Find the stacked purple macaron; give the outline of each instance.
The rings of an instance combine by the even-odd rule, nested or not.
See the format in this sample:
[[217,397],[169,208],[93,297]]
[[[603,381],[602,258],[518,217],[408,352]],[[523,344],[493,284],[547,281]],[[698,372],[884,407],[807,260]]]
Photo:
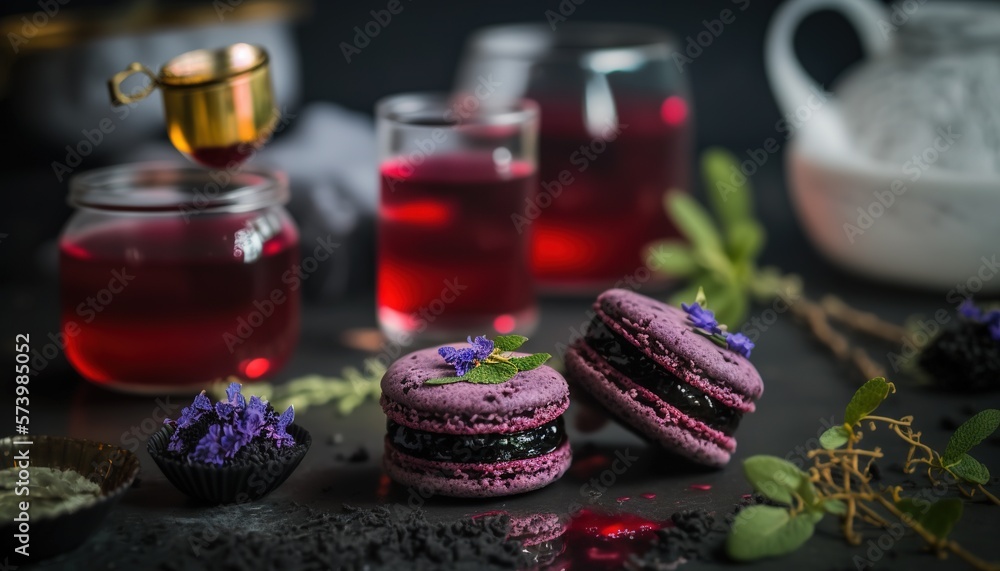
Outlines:
[[425,349],[402,357],[392,364],[382,380],[381,405],[387,417],[384,466],[390,477],[398,483],[418,489],[422,493],[462,497],[487,497],[521,493],[540,488],[558,479],[569,468],[571,453],[561,418],[569,403],[568,385],[561,375],[545,365],[518,373],[505,382],[490,384],[463,382],[439,385],[427,384],[428,380],[455,374],[455,369],[445,361],[436,349]]
[[738,352],[719,346],[696,328],[685,311],[627,290],[615,289],[601,293],[594,306],[595,315],[584,338],[576,342],[566,353],[567,376],[593,396],[624,424],[675,453],[710,466],[725,466],[737,446],[733,434],[742,416],[755,410],[754,402],[763,393],[763,382],[753,365]]

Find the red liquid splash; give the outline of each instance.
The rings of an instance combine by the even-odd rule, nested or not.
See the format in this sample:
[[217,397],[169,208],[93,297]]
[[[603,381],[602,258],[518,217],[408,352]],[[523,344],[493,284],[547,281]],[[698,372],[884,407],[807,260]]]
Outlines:
[[520,233],[510,218],[521,211],[534,183],[532,166],[523,162],[496,163],[490,153],[468,153],[428,158],[418,166],[403,160],[389,160],[381,166],[381,198],[378,237],[378,269],[377,301],[380,320],[393,330],[421,332],[425,330],[473,332],[511,332],[534,312],[534,297],[527,257],[527,233]]
[[583,509],[576,513],[569,522],[564,535],[565,550],[556,563],[548,568],[557,569],[589,570],[622,569],[630,555],[645,552],[656,537],[656,531],[672,524],[653,521],[634,514],[608,514],[587,509]]
[[[543,207],[532,226],[532,271],[545,286],[570,289],[611,284],[626,277],[649,278],[646,274],[636,275],[637,269],[645,264],[644,246],[654,240],[677,235],[664,213],[662,198],[667,189],[688,189],[688,164],[690,157],[688,138],[688,105],[682,97],[672,96],[662,100],[622,100],[616,102],[619,131],[608,130],[602,125],[592,133],[584,124],[585,112],[568,98],[538,100],[543,110],[540,129],[539,186],[535,202]],[[560,176],[574,179],[568,184],[560,183]]]
[[300,305],[297,277],[291,270],[298,262],[298,233],[288,220],[274,214],[216,214],[186,223],[182,216],[123,218],[80,233],[67,235],[60,241],[61,309],[67,358],[82,376],[98,384],[113,384],[124,388],[203,387],[209,381],[234,375],[250,381],[277,372],[289,359],[299,337]]
[[648,500],[652,500],[656,498],[658,494],[654,493],[649,492],[651,493],[645,493],[641,494],[641,497]]
[[703,491],[707,491],[712,489],[712,485],[710,484],[691,484],[690,489],[694,490]]

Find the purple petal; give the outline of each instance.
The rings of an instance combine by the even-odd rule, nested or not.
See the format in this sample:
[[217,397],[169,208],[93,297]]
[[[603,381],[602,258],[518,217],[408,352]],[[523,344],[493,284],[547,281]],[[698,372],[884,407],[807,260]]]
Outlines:
[[979,321],[982,317],[982,310],[976,306],[971,298],[965,298],[958,308],[958,313],[962,316],[970,320]]

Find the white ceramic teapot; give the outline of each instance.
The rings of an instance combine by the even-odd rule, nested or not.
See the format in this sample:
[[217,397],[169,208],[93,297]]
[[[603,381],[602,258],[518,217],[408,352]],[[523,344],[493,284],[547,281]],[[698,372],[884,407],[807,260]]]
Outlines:
[[[788,180],[799,218],[814,244],[836,263],[870,276],[945,291],[1000,291],[1000,276],[995,260],[1000,259],[1000,7],[982,3],[906,0],[888,9],[873,0],[790,0],[777,11],[769,31],[765,56],[770,83],[785,116],[803,118],[788,149]],[[840,11],[856,26],[868,58],[838,81],[832,96],[810,79],[797,61],[791,44],[796,26],[812,11],[828,8]]]

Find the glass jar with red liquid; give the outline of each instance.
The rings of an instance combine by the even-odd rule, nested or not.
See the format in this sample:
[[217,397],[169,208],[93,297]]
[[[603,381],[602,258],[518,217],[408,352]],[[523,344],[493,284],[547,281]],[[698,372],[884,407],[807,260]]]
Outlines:
[[82,376],[96,384],[130,392],[186,393],[204,388],[207,383],[234,375],[248,382],[273,374],[290,359],[300,332],[299,230],[283,206],[289,197],[284,177],[263,171],[228,172],[154,163],[120,166],[87,172],[72,179],[69,201],[77,210],[64,228],[59,242],[62,329],[67,359]]
[[555,30],[544,24],[507,25],[480,30],[469,40],[456,85],[456,93],[490,92],[483,105],[506,105],[508,101],[528,97],[538,102],[541,112],[538,186],[521,213],[532,229],[531,262],[533,274],[544,291],[590,293],[645,273],[645,246],[652,241],[676,235],[663,210],[663,194],[670,189],[688,189],[691,109],[687,86],[673,55],[675,47],[669,35],[655,28],[629,24],[561,23]]
[[532,332],[537,319],[536,300],[528,262],[528,232],[514,220],[534,188],[538,107],[531,101],[520,101],[484,113],[476,99],[454,99],[432,94],[404,94],[382,100],[376,107],[381,180],[377,256],[377,309],[380,326],[389,337],[403,341],[409,338],[449,340],[471,336]]

